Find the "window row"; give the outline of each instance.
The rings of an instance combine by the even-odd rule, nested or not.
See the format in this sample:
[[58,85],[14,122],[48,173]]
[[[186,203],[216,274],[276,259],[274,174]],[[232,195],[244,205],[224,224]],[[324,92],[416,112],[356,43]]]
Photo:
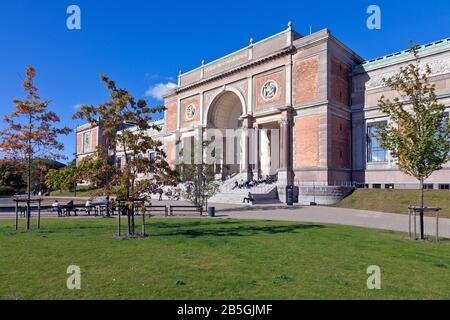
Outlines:
[[[367,129],[367,162],[370,163],[387,162],[387,150],[382,147],[377,137],[380,129],[381,128],[387,125],[387,121],[379,121],[368,124]],[[444,115],[444,122],[449,117],[449,113],[447,111]]]

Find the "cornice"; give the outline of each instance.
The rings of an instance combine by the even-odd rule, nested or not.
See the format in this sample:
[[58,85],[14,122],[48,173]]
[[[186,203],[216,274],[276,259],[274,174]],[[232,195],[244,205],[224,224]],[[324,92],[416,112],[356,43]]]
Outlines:
[[295,46],[290,46],[276,52],[272,54],[254,61],[249,62],[226,71],[195,82],[188,85],[182,87],[176,88],[170,93],[163,98],[169,98],[186,91],[217,80],[228,77],[232,75],[245,70],[268,62],[274,60],[291,53],[295,51]]

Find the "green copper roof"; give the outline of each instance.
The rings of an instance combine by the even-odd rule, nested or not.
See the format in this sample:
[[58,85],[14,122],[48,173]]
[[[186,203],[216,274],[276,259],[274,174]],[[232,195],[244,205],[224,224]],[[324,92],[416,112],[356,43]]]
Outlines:
[[[402,51],[390,54],[380,57],[363,62],[362,64],[355,67],[356,70],[366,66],[373,65],[377,63],[386,61],[394,59],[405,56],[410,55],[412,50],[408,49]],[[450,38],[446,38],[448,39],[445,39],[426,44],[418,46],[418,52],[422,52],[430,49],[443,46],[450,45]]]

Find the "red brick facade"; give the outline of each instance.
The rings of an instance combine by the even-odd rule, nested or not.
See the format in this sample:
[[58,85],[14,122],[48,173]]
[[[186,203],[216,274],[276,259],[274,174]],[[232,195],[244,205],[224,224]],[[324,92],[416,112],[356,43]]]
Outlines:
[[350,70],[348,65],[338,59],[334,57],[331,60],[331,97],[335,102],[339,102],[349,106],[349,72]]
[[167,132],[170,133],[174,132],[177,128],[177,102],[175,101],[173,102],[167,103],[166,108],[167,108],[166,113],[167,113],[166,118],[166,124]]
[[301,104],[312,102],[316,100],[318,95],[318,57],[314,57],[296,62],[294,66],[294,102],[296,105]]
[[350,163],[350,121],[337,116],[333,115],[331,120],[332,122],[332,169],[349,169],[351,164]]
[[294,129],[295,131],[295,166],[298,168],[309,168],[318,166],[319,154],[319,115],[314,115],[312,116],[308,116],[298,117],[296,120]]
[[[181,100],[180,105],[180,127],[182,128],[190,124],[194,124],[199,122],[200,118],[200,97],[199,95],[195,95],[195,96]],[[189,118],[187,114],[187,108],[192,105],[195,109],[195,113],[193,117]]]
[[[274,106],[282,106],[285,102],[285,70],[281,70],[276,72],[256,78],[255,84],[255,88],[256,102],[255,108],[257,112],[262,111],[269,109]],[[261,94],[263,87],[270,79],[276,82],[278,88],[274,97],[269,100],[265,100]]]

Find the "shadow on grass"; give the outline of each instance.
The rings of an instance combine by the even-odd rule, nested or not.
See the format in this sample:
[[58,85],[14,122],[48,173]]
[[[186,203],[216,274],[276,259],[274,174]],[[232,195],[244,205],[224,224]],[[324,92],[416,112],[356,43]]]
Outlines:
[[[151,224],[160,230],[151,234],[154,236],[162,237],[175,236],[184,236],[192,238],[211,236],[230,236],[239,237],[250,236],[258,234],[268,234],[295,233],[306,230],[313,229],[321,229],[326,227],[324,225],[312,224],[271,225],[246,225],[241,223],[243,222],[224,221],[224,222],[213,224],[199,222],[183,223],[166,223],[162,222]],[[225,225],[223,224],[233,225],[230,227],[215,227],[218,225]],[[161,231],[161,229],[171,229],[167,232]],[[232,224],[240,224],[238,226]]]
[[250,211],[248,212],[255,211],[267,211],[280,210],[293,211],[298,210],[303,208],[300,206],[291,206],[281,205],[261,206],[255,205],[253,206],[249,206],[237,207],[218,209],[217,208],[216,212],[241,212]]
[[184,228],[189,227],[204,226],[225,225],[229,225],[242,224],[243,222],[227,220],[206,220],[208,221],[198,219],[195,221],[184,221],[179,223],[177,222],[172,223],[160,222],[153,222],[150,220],[146,220],[149,221],[149,226],[159,228]]

